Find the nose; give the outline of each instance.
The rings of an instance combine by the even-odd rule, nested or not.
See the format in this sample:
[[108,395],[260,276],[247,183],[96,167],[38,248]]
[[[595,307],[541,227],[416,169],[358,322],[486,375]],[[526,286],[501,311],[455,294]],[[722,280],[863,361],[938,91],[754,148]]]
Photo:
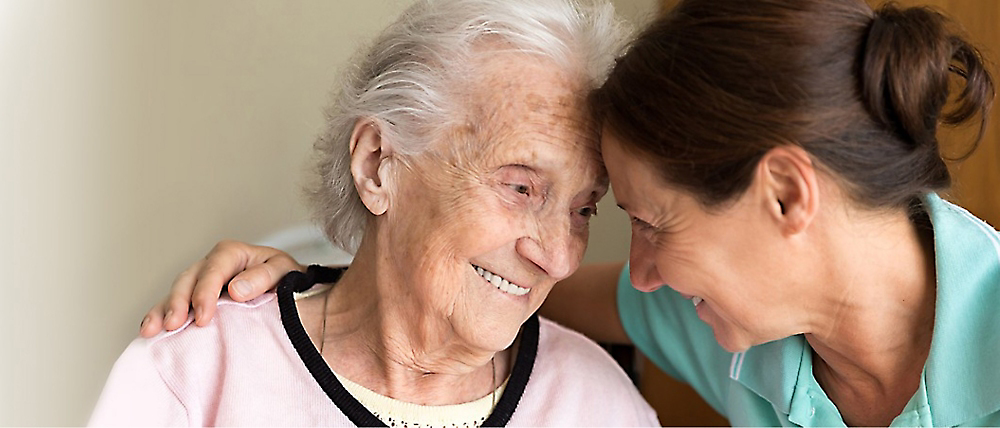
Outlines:
[[572,232],[570,223],[567,218],[566,221],[551,221],[540,224],[532,235],[519,238],[516,243],[516,249],[519,254],[540,268],[549,276],[557,280],[563,279],[567,277],[578,268],[585,246],[586,235],[582,237]]
[[633,231],[631,238],[629,260],[630,280],[634,288],[640,291],[647,292],[655,291],[664,285],[656,265],[652,246],[645,238],[637,236]]

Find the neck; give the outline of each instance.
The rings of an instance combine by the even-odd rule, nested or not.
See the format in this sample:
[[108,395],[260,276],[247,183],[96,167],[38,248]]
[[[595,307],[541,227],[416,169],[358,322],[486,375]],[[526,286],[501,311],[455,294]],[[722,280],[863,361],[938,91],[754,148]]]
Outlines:
[[903,212],[869,217],[849,215],[840,224],[845,226],[828,237],[828,248],[824,289],[829,293],[821,299],[813,324],[806,336],[817,357],[813,368],[817,380],[841,411],[846,423],[854,425],[888,425],[902,410],[918,387],[923,367],[930,349],[936,292],[932,234],[929,229],[918,228]]
[[323,357],[335,372],[375,392],[398,400],[425,405],[459,404],[475,400],[490,394],[506,378],[511,366],[509,349],[499,352],[472,348],[453,334],[446,319],[440,319],[428,314],[418,302],[414,302],[405,278],[395,274],[390,259],[363,242],[350,267],[339,282],[325,297],[319,321],[325,326],[321,343]]

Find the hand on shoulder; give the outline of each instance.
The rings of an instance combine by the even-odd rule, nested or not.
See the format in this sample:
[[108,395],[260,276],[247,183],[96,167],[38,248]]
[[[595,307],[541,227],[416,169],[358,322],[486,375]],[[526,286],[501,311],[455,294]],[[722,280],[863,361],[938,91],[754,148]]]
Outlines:
[[233,301],[243,302],[253,299],[273,288],[284,275],[293,270],[305,270],[288,254],[275,248],[253,245],[237,241],[226,240],[217,243],[207,255],[182,272],[174,281],[167,297],[148,311],[140,326],[140,336],[147,338],[152,337],[164,330],[173,331],[184,325],[189,313],[193,311],[195,325],[204,326],[212,319],[221,292],[225,287]]

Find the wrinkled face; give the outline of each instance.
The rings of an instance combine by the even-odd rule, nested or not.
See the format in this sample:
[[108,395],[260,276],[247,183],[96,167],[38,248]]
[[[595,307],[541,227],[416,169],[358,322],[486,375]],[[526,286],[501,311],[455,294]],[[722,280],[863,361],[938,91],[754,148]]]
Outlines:
[[636,289],[647,293],[666,285],[692,301],[700,319],[712,327],[719,344],[730,351],[740,351],[754,345],[783,338],[797,333],[786,309],[795,307],[796,297],[787,287],[780,287],[783,261],[763,210],[756,206],[751,193],[745,194],[732,204],[708,211],[690,194],[667,185],[653,166],[633,153],[622,149],[620,141],[612,132],[602,134],[602,152],[618,204],[628,213],[632,223],[630,255],[630,279]]
[[395,201],[383,226],[390,232],[394,267],[408,276],[408,301],[427,334],[455,334],[476,349],[500,350],[506,348],[516,336],[521,324],[536,311],[554,284],[576,270],[586,248],[589,218],[596,212],[596,203],[607,191],[607,179],[598,150],[598,135],[585,107],[582,91],[571,84],[559,69],[529,57],[503,55],[489,60],[482,69],[491,71],[465,91],[469,114],[463,124],[442,134],[428,151],[408,160],[409,167],[401,173]]

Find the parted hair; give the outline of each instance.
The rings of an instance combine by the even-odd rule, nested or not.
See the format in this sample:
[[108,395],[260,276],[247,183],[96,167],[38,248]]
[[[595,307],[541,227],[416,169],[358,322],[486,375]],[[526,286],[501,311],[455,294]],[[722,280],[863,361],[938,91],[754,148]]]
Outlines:
[[[902,8],[890,3],[874,11],[862,0],[685,0],[642,32],[616,65],[604,86],[591,95],[592,104],[606,129],[620,137],[627,149],[641,153],[657,166],[666,182],[692,193],[706,208],[735,199],[749,187],[755,166],[770,148],[791,143],[805,149],[822,170],[830,171],[855,202],[872,209],[905,208],[923,193],[947,188],[951,181],[936,138],[939,124],[955,125],[979,118],[979,132],[972,149],[982,136],[995,90],[980,53],[943,14],[927,7]],[[958,93],[949,92],[949,82],[957,81]],[[950,94],[955,104],[946,109]]]
[[470,119],[461,108],[462,102],[450,89],[475,79],[478,73],[470,64],[475,56],[501,50],[536,55],[580,79],[582,88],[589,90],[601,85],[628,37],[628,28],[616,17],[610,4],[583,4],[573,0],[417,0],[366,47],[360,49],[343,73],[327,113],[327,126],[315,144],[318,181],[307,190],[316,218],[333,244],[353,254],[359,245],[367,222],[372,215],[361,202],[350,171],[349,141],[356,123],[367,120],[376,123],[396,153],[406,156],[424,151],[433,136],[447,127]]

